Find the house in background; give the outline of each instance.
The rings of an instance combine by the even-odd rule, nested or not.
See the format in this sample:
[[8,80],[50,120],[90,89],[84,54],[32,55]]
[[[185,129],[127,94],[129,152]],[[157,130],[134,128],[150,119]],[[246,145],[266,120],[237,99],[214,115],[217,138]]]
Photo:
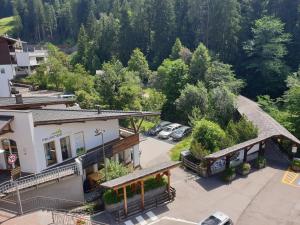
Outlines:
[[11,96],[11,85],[10,81],[17,76],[25,76],[30,75],[35,68],[47,59],[48,54],[46,50],[40,49],[41,50],[33,49],[29,50],[29,48],[26,42],[6,36],[0,36],[0,97],[7,97]]

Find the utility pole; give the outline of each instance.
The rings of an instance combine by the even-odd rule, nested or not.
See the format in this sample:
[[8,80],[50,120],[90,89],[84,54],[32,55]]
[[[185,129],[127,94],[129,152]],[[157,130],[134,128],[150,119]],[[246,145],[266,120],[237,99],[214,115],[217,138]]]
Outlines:
[[104,142],[104,136],[105,130],[96,129],[95,132],[95,136],[100,136],[101,134],[102,147],[102,151],[104,163],[105,175],[105,180],[107,180],[107,166],[105,153]]

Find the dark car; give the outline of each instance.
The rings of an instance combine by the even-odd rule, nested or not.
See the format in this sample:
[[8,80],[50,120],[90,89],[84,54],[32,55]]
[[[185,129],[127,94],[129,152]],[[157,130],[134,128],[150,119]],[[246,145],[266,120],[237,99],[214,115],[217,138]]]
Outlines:
[[167,121],[164,121],[160,122],[160,123],[149,130],[148,133],[150,135],[156,136],[159,132],[163,130],[163,128],[171,124],[172,123]]
[[174,131],[171,135],[171,137],[173,141],[177,141],[181,140],[185,137],[190,133],[191,133],[191,129],[192,131],[191,127],[186,126],[182,126],[184,127],[181,127]]

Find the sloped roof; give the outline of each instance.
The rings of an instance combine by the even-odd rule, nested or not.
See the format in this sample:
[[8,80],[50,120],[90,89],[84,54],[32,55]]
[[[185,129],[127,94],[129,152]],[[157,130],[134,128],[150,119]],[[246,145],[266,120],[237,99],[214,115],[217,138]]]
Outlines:
[[40,125],[54,124],[63,123],[70,123],[86,121],[105,120],[114,119],[118,119],[134,117],[141,117],[161,115],[159,112],[130,111],[112,110],[102,110],[99,114],[97,110],[85,110],[63,109],[34,109],[30,111],[32,111],[34,123],[35,126]]
[[227,148],[217,152],[211,154],[205,157],[207,159],[216,159],[235,152],[250,146],[252,146],[260,142],[269,138],[278,136],[282,136],[294,142],[295,143],[300,145],[300,141],[292,134],[285,128],[269,115],[261,109],[257,103],[243,96],[239,96],[237,100],[237,109],[240,114],[246,116],[248,120],[250,120],[258,129],[258,137],[233,146]]
[[16,98],[14,97],[0,97],[0,109],[21,109],[32,108],[46,105],[63,104],[71,104],[75,102],[75,100],[73,99],[68,98],[48,97],[22,97],[23,101],[23,103],[21,104],[17,104],[16,102]]
[[134,183],[134,182],[150,176],[152,176],[170,169],[177,167],[180,163],[180,162],[169,161],[167,162],[161,163],[151,167],[139,170],[134,171],[134,172],[124,176],[105,182],[100,185],[106,188],[117,188],[122,186],[126,184]]

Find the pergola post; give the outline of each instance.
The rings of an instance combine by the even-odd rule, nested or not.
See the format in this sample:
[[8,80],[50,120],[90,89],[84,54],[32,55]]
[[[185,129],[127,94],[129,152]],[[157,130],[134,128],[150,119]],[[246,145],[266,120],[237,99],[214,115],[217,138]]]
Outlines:
[[208,176],[212,174],[211,168],[212,162],[211,160],[207,160],[207,174]]
[[168,189],[168,193],[170,196],[171,192],[170,186],[171,188],[170,183],[170,170],[167,171],[168,183],[167,187]]
[[260,156],[264,156],[264,149],[262,145],[263,145],[263,142],[259,142],[259,154]]
[[141,180],[141,206],[144,211],[144,180]]
[[246,148],[245,147],[244,152],[243,162],[246,163],[247,161],[248,150],[250,149]]
[[124,210],[126,217],[128,213],[127,203],[127,199],[126,186],[123,186],[123,190],[124,202]]
[[228,154],[226,157],[226,169],[229,169],[230,165],[230,157]]

